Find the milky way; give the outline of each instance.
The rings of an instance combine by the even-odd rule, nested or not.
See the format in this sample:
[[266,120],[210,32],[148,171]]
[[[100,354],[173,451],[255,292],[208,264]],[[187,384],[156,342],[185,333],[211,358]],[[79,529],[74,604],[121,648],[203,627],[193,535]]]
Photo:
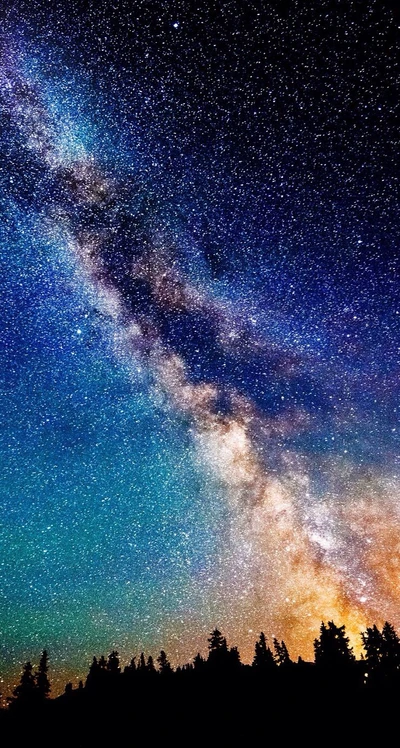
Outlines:
[[125,659],[143,649],[154,654],[163,647],[177,665],[205,648],[208,631],[218,625],[249,662],[259,630],[286,641],[293,655],[310,656],[321,619],[345,624],[357,649],[364,626],[388,620],[400,626],[398,396],[399,348],[398,263],[398,25],[393,11],[376,3],[310,3],[250,4],[245,11],[234,3],[154,3],[108,5],[84,12],[73,4],[70,15],[41,5],[10,7],[1,44],[1,292],[2,492],[0,625],[6,682],[14,683],[22,662],[48,648],[56,680],[82,677],[93,654],[117,648]]

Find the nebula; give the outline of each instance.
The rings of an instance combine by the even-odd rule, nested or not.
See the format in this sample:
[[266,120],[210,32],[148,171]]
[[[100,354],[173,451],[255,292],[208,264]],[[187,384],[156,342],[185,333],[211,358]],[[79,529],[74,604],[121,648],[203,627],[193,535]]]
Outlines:
[[[46,241],[59,248],[61,267],[71,265],[75,285],[85,294],[85,320],[95,316],[104,356],[109,356],[128,382],[137,380],[163,423],[175,420],[185,437],[195,472],[215,497],[210,499],[215,515],[208,518],[207,531],[218,538],[205,563],[191,561],[190,588],[193,594],[193,610],[168,614],[172,623],[179,618],[182,632],[172,634],[167,618],[149,634],[135,630],[135,638],[166,649],[170,641],[178,659],[199,644],[203,629],[217,624],[236,638],[244,660],[251,661],[254,639],[261,629],[284,640],[295,655],[312,656],[312,643],[322,620],[344,624],[357,653],[361,647],[360,631],[373,622],[379,625],[386,619],[398,625],[398,541],[400,525],[395,444],[383,435],[376,456],[370,456],[375,433],[395,434],[396,427],[389,427],[396,384],[370,360],[370,318],[351,308],[351,286],[342,305],[338,286],[334,303],[329,300],[330,287],[322,288],[318,313],[314,311],[311,280],[302,281],[301,306],[308,314],[308,333],[291,332],[290,293],[296,294],[296,261],[290,283],[282,269],[273,271],[287,296],[283,314],[271,286],[260,291],[256,267],[248,270],[248,288],[242,294],[243,279],[217,269],[218,250],[207,252],[207,233],[199,239],[175,207],[170,220],[141,179],[139,166],[132,176],[83,143],[78,129],[63,124],[63,102],[44,75],[8,48],[3,53],[0,69],[2,108],[12,146],[6,154],[12,179],[8,198],[15,215],[28,215]],[[162,580],[163,594],[173,597],[180,581]],[[150,566],[158,564],[149,541],[142,551]],[[201,536],[204,518],[191,522],[190,534]],[[132,641],[123,632],[123,645],[127,652]],[[175,549],[170,552],[179,566],[181,557]],[[353,332],[362,318],[363,334]],[[119,509],[135,500],[125,496]],[[207,268],[209,253],[217,264]],[[320,328],[311,322],[318,315]],[[260,266],[260,277],[269,278]],[[74,336],[82,337],[80,326]]]

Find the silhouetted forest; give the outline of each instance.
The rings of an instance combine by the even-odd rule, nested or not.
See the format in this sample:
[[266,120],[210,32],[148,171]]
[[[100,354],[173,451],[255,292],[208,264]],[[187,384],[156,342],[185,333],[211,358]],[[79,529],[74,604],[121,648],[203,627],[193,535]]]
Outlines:
[[25,745],[28,736],[31,745],[43,743],[45,733],[51,737],[47,744],[60,745],[67,741],[74,745],[115,745],[121,740],[125,746],[146,740],[150,744],[172,739],[175,744],[203,739],[211,743],[225,738],[234,743],[241,737],[266,738],[279,734],[288,737],[316,734],[322,728],[332,734],[369,739],[375,729],[381,732],[397,720],[397,704],[400,694],[400,639],[392,624],[386,622],[381,630],[375,625],[361,634],[363,653],[359,660],[355,657],[344,626],[321,622],[319,636],[314,642],[314,661],[292,660],[285,642],[274,639],[270,643],[262,631],[255,644],[252,664],[242,664],[238,647],[229,647],[223,634],[216,628],[208,637],[208,655],[204,658],[198,652],[191,662],[174,669],[163,649],[155,661],[143,652],[122,668],[117,650],[93,659],[85,681],[76,688],[67,682],[64,694],[52,700],[48,672],[48,652],[43,650],[36,672],[29,661],[23,665],[20,681],[8,701],[8,708],[1,710],[0,729],[11,745]]

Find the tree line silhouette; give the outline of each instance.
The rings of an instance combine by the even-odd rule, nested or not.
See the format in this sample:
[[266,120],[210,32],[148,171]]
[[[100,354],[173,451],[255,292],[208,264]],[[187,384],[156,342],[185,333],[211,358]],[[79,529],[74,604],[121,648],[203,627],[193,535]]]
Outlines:
[[[174,669],[168,659],[165,651],[161,650],[155,662],[152,656],[146,657],[143,652],[122,669],[120,663],[118,651],[114,650],[107,656],[93,657],[85,683],[80,681],[78,689],[73,689],[72,683],[67,683],[62,699],[72,698],[75,691],[85,692],[92,698],[132,691],[137,686],[149,688],[157,683],[169,683],[183,681],[188,685],[199,679],[222,678],[237,679],[245,675],[248,682],[252,679],[263,680],[281,687],[297,685],[319,685],[362,689],[389,688],[400,685],[400,639],[393,625],[386,621],[381,631],[376,624],[361,634],[364,652],[358,661],[355,656],[344,626],[337,626],[333,621],[321,622],[319,637],[314,640],[314,662],[305,662],[300,656],[296,662],[292,660],[285,642],[274,638],[270,648],[265,635],[262,631],[254,647],[254,657],[250,666],[242,664],[238,647],[228,647],[226,638],[217,628],[212,631],[208,639],[208,655],[205,659],[198,652],[192,662]],[[34,709],[49,700],[51,689],[48,673],[48,653],[44,649],[36,673],[30,661],[24,664],[20,681],[8,701],[10,710]]]
[[154,658],[142,652],[125,666],[121,664],[118,651],[114,650],[107,656],[94,656],[87,675],[76,688],[69,682],[60,696],[51,698],[47,650],[43,650],[37,670],[30,661],[24,664],[20,680],[8,702],[8,708],[0,710],[0,739],[8,737],[8,746],[43,745],[44,734],[51,735],[50,745],[99,746],[134,745],[138,742],[185,744],[257,744],[259,740],[285,745],[288,740],[328,733],[343,741],[343,735],[368,745],[373,729],[381,731],[386,726],[397,727],[397,705],[400,688],[400,639],[393,625],[386,621],[381,630],[375,625],[361,633],[363,653],[357,660],[344,627],[329,621],[321,623],[319,635],[314,642],[314,661],[293,660],[285,643],[275,638],[269,641],[262,631],[255,643],[252,663],[243,665],[237,646],[230,647],[221,631],[216,628],[209,635],[207,656],[197,653],[189,663],[173,668],[164,649]]

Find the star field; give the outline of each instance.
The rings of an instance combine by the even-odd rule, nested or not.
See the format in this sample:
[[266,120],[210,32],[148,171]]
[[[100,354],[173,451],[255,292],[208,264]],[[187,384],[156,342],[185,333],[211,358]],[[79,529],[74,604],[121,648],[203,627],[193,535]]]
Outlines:
[[363,627],[388,620],[399,627],[399,387],[400,345],[398,191],[399,15],[390,3],[344,1],[247,3],[156,2],[71,4],[69,10],[39,2],[11,4],[4,14],[0,61],[1,116],[0,155],[0,355],[1,463],[0,588],[1,674],[8,687],[17,680],[23,662],[48,649],[55,686],[84,677],[92,656],[117,648],[123,661],[143,650],[155,656],[162,647],[176,666],[205,648],[208,632],[218,625],[248,662],[260,629],[285,640],[293,656],[310,656],[321,619],[344,623],[357,650]]

